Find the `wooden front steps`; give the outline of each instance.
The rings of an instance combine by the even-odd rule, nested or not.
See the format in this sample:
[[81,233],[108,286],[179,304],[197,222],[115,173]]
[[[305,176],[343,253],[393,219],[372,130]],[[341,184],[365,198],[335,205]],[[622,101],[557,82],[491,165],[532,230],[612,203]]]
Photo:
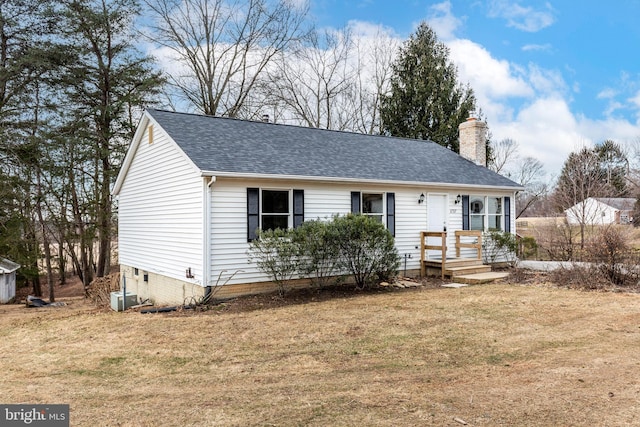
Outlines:
[[455,259],[447,259],[444,265],[444,271],[442,271],[443,263],[439,260],[428,260],[424,261],[425,267],[425,274],[428,276],[439,276],[443,277],[456,278],[460,276],[466,276],[474,274],[485,273],[491,272],[491,267],[488,265],[484,265],[481,260],[462,258],[457,258]]
[[[509,273],[491,272],[491,266],[482,263],[482,235],[480,231],[459,231],[455,231],[455,245],[456,257],[447,257],[447,232],[421,232],[421,276],[440,276],[443,280],[446,276],[459,283],[472,284],[490,283],[494,280],[506,277]],[[461,249],[473,249],[476,253],[474,258],[461,258]],[[427,251],[437,251],[437,256],[427,257]],[[428,242],[429,238],[436,240],[436,245]]]
[[490,283],[496,280],[505,278],[505,277],[509,276],[509,273],[503,272],[487,272],[485,273],[480,273],[467,275],[463,275],[455,277],[455,281],[461,283],[472,285],[479,284],[483,284]]

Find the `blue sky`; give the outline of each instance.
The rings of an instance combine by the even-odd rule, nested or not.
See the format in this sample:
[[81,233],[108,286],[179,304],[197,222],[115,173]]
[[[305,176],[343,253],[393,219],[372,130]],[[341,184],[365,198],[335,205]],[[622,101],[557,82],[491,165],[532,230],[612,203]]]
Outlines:
[[610,139],[632,148],[640,143],[640,0],[616,0],[611,2],[590,0],[580,2],[565,0],[535,1],[531,0],[447,1],[440,2],[363,0],[359,1],[311,0],[311,11],[318,25],[337,28],[358,23],[385,27],[401,39],[407,38],[421,21],[427,21],[451,51],[451,58],[458,66],[460,82],[469,82],[476,93],[478,104],[485,114],[494,140],[512,138],[518,142],[521,156],[532,156],[543,162],[549,178],[556,178],[569,152]]

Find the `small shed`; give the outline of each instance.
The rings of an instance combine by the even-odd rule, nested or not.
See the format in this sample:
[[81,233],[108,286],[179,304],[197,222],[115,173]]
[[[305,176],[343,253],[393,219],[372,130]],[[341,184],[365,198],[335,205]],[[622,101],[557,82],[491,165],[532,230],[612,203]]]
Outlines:
[[15,298],[16,292],[16,272],[20,267],[20,265],[4,258],[0,258],[0,302],[2,304],[11,302]]

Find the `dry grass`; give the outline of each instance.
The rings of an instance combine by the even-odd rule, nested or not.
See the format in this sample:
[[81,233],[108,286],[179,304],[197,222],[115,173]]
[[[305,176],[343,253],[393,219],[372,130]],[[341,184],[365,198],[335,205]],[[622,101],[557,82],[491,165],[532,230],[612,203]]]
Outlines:
[[216,310],[203,313],[179,313],[147,315],[96,310],[82,300],[73,300],[67,308],[27,309],[22,306],[0,306],[0,355],[3,372],[0,381],[3,403],[70,403],[72,426],[129,425],[133,426],[362,425],[462,425],[455,418],[476,426],[521,425],[557,426],[632,425],[640,418],[640,361],[637,354],[640,343],[640,296],[632,294],[591,293],[548,287],[490,285],[455,289],[422,289],[375,294],[248,311]]

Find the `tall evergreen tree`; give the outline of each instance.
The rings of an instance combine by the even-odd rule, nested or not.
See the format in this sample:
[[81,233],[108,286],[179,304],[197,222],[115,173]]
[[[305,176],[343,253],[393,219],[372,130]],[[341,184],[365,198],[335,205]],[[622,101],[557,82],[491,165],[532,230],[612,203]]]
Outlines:
[[0,203],[3,211],[0,215],[0,256],[9,256],[15,261],[22,265],[18,275],[29,284],[33,284],[33,294],[40,295],[38,263],[39,249],[37,242],[35,211],[38,203],[32,193],[35,167],[40,158],[37,145],[31,137],[38,83],[50,67],[46,41],[53,31],[54,17],[47,13],[52,1],[13,0],[0,2],[0,169]]
[[393,68],[390,95],[383,98],[381,110],[382,132],[388,135],[421,139],[429,139],[455,151],[459,152],[458,125],[466,120],[475,108],[475,97],[470,87],[459,85],[456,67],[449,61],[449,50],[442,42],[438,41],[436,34],[426,23],[422,23],[401,49]]
[[140,54],[134,46],[133,21],[139,11],[137,0],[66,0],[64,4],[63,43],[69,57],[56,84],[64,91],[63,102],[67,111],[61,113],[59,137],[64,138],[64,149],[68,151],[67,179],[70,185],[70,201],[76,229],[80,232],[83,280],[86,285],[91,281],[91,272],[93,239],[98,240],[98,254],[95,263],[95,274],[100,277],[108,273],[113,232],[113,214],[110,190],[129,142],[135,130],[136,111],[152,103],[159,91],[162,81],[160,74],[154,71],[151,59]]
[[608,187],[609,197],[624,197],[628,195],[629,191],[627,187],[627,176],[629,173],[629,161],[621,145],[611,140],[607,140],[593,148],[599,158],[604,180]]

